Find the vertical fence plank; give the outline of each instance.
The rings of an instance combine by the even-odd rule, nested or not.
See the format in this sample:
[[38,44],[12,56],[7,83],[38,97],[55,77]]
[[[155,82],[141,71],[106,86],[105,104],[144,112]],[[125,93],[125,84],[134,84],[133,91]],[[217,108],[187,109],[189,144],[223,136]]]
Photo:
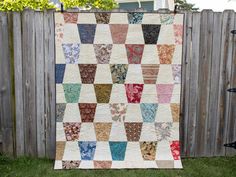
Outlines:
[[[236,14],[233,12],[231,12],[230,17],[233,22],[232,21],[232,25],[229,30],[230,35],[229,44],[232,45],[232,54],[231,52],[228,56],[228,64],[227,68],[229,75],[227,89],[232,88],[236,88],[236,36],[232,34],[231,33],[232,30],[236,29],[236,19],[235,21]],[[228,103],[227,107],[228,111],[227,115],[228,123],[227,121],[226,143],[231,143],[235,141],[236,141],[236,110],[235,112],[236,104],[236,93],[228,92],[227,91],[228,99]],[[226,155],[234,155],[236,154],[236,150],[232,148],[226,148]],[[233,25],[234,22],[234,27]]]
[[201,13],[201,20],[200,37],[200,41],[201,47],[200,45],[199,68],[199,84],[198,82],[199,88],[199,101],[197,105],[198,107],[198,130],[201,129],[200,131],[197,131],[198,135],[196,143],[196,154],[199,156],[206,156],[208,155],[206,151],[207,144],[208,124],[208,115],[210,88],[210,84],[211,62],[212,46],[213,18],[213,11],[209,10],[203,10]]
[[220,72],[219,83],[220,87],[218,95],[219,102],[217,106],[218,110],[218,115],[217,119],[219,119],[219,122],[217,123],[216,138],[216,145],[215,154],[220,155],[225,155],[225,149],[223,146],[224,143],[226,143],[227,121],[228,123],[228,110],[227,112],[228,106],[227,107],[228,101],[228,94],[226,90],[227,90],[230,79],[229,66],[231,66],[232,58],[232,34],[231,36],[230,31],[234,26],[234,22],[232,18],[231,20],[233,12],[228,10],[223,12],[222,30],[221,51],[221,60],[219,74]]
[[199,74],[198,69],[199,61],[199,57],[200,37],[200,20],[201,14],[197,12],[192,14],[192,44],[191,51],[190,68],[190,72],[189,87],[190,93],[188,105],[189,105],[189,111],[188,115],[189,119],[188,125],[188,133],[187,131],[188,137],[187,141],[188,147],[188,156],[194,157],[195,156],[196,132],[196,127],[198,114],[197,113],[196,106],[198,102],[197,95],[198,97],[198,76]]
[[185,60],[186,50],[186,22],[187,24],[186,17],[186,13],[184,13],[183,26],[183,42],[182,53],[182,57],[181,80],[181,94],[180,101],[181,99],[180,110],[180,123],[179,128],[180,138],[180,142],[181,156],[184,157],[185,155],[184,148],[185,144],[184,137],[184,123],[183,123],[185,119],[184,112],[185,94],[184,96],[185,90],[184,91],[185,77],[185,66],[183,65]]
[[22,73],[22,38],[21,27],[22,29],[21,22],[21,13],[18,13],[14,12],[13,15],[13,31],[14,51],[14,64],[15,84],[15,99],[16,119],[16,126],[15,128],[17,133],[16,134],[16,155],[19,156],[24,155],[24,124],[23,105],[22,103],[23,99],[23,90],[22,86],[23,86],[22,80],[23,82]]
[[189,105],[190,89],[189,85],[190,77],[190,69],[191,51],[191,47],[189,47],[193,44],[191,44],[192,38],[192,12],[188,12],[186,17],[187,22],[186,37],[186,46],[187,50],[186,51],[185,60],[183,64],[185,65],[185,85],[184,83],[185,91],[185,105],[184,116],[185,114],[184,122],[185,126],[184,131],[184,138],[185,144],[184,151],[187,157],[189,155],[188,140],[188,135],[189,127],[187,126],[189,121],[189,115],[188,117],[189,111]]
[[24,102],[24,116],[25,138],[25,150],[27,155],[34,156],[37,154],[37,136],[36,131],[37,133],[36,118],[36,93],[35,70],[35,39],[34,16],[34,11],[29,10],[25,10],[23,13],[23,22],[22,20],[23,33],[23,76]]
[[13,69],[11,66],[11,50],[9,45],[10,43],[9,34],[10,36],[8,29],[8,18],[7,13],[4,13],[0,12],[0,76],[1,74],[0,81],[0,117],[1,121],[2,143],[2,149],[4,153],[11,155],[13,155],[14,151],[13,126],[14,115],[13,111],[12,98],[12,80],[11,76]]
[[207,132],[208,130],[207,137],[207,145],[206,149],[208,157],[209,156],[213,156],[215,152],[214,152],[216,137],[216,126],[218,121],[217,116],[218,111],[217,109],[218,99],[216,95],[218,94],[220,85],[219,84],[219,76],[221,47],[221,39],[222,19],[222,13],[214,13],[213,30],[212,54],[211,67],[210,84],[210,93],[208,115],[208,121],[207,125],[208,127]]
[[37,149],[38,157],[45,157],[45,130],[44,109],[44,61],[44,14],[41,12],[35,12],[34,20],[38,23],[35,23],[35,50],[36,54],[35,58],[36,62],[36,99],[37,103],[36,107],[37,125]]
[[56,95],[55,86],[55,37],[54,24],[54,11],[50,10],[52,11],[45,11],[44,14],[44,33],[45,65],[45,101],[46,129],[46,156],[50,158],[54,158],[55,156],[56,131],[55,110]]

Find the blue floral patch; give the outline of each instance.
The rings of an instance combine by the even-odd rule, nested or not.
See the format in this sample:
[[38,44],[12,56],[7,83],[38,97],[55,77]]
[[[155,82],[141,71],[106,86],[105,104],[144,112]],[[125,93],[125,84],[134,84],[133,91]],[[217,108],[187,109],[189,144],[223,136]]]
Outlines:
[[150,123],[155,121],[156,113],[158,106],[158,104],[148,103],[141,103],[140,106],[143,119],[144,122],[148,122]]
[[141,24],[142,22],[143,17],[144,13],[136,12],[132,12],[134,13],[128,13],[128,18],[129,24]]
[[56,64],[56,83],[59,84],[63,82],[64,75],[65,69],[65,64]]
[[96,146],[96,142],[94,141],[84,141],[82,142],[78,142],[79,147],[80,149],[81,159],[84,160],[93,160],[95,152]]
[[78,24],[78,28],[81,41],[81,43],[86,44],[93,44],[95,35],[96,27],[96,25],[94,24]]
[[80,51],[80,44],[76,43],[75,44],[69,43],[71,44],[62,44],[62,46],[66,62],[66,64],[78,64],[78,62]]
[[125,157],[126,148],[127,146],[127,142],[109,142],[111,152],[112,158],[112,160],[117,161],[123,161]]

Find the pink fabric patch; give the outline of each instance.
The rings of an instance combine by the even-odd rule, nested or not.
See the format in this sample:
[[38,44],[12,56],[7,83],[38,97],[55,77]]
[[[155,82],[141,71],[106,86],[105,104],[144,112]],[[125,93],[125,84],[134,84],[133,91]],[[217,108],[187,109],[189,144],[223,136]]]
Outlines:
[[158,102],[161,103],[170,103],[172,95],[174,85],[172,84],[158,84],[157,86],[157,90]]
[[127,99],[128,99],[128,103],[140,103],[141,95],[142,97],[143,85],[145,84],[125,84]]
[[180,146],[179,141],[172,141],[170,146],[171,150],[174,160],[180,160]]
[[175,40],[175,44],[180,44],[181,46],[182,42],[183,29],[183,25],[176,24],[172,25],[174,26],[174,32]]

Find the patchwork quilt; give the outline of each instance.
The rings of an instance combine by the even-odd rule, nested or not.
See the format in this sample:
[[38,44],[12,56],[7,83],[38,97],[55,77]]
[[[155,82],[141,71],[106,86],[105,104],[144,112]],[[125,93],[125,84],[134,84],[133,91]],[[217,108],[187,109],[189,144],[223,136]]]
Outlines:
[[179,120],[181,77],[182,42],[183,24],[183,14],[166,14],[134,12],[130,13],[87,13],[55,13],[56,69],[56,102],[57,116],[55,169],[101,169],[142,168],[182,168],[180,156],[179,133]]

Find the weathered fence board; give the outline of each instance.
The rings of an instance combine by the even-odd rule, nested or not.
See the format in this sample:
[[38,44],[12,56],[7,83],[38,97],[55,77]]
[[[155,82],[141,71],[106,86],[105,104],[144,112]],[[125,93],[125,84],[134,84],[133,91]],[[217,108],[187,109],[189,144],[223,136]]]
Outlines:
[[56,146],[55,148],[56,136],[56,119],[55,121],[56,107],[55,103],[56,101],[55,78],[55,40],[54,19],[54,11],[50,11],[44,14],[44,33],[45,37],[44,41],[45,57],[45,112],[46,133],[46,156],[52,158],[55,156],[55,152]]
[[13,131],[14,133],[13,126],[13,121],[14,123],[13,115],[14,113],[12,99],[12,80],[11,73],[12,69],[11,65],[10,42],[8,30],[8,17],[7,13],[0,13],[0,67],[0,78],[1,76],[0,83],[0,123],[2,138],[2,149],[5,153],[10,154],[10,155],[14,153],[14,144]]
[[36,132],[37,128],[36,111],[36,83],[35,74],[36,70],[35,69],[36,65],[35,56],[36,55],[35,50],[35,36],[34,15],[34,11],[27,10],[23,12],[22,22],[23,30],[22,34],[23,54],[23,92],[24,92],[23,96],[24,118],[25,140],[25,149],[26,153],[33,156],[33,155],[37,154],[37,136]]
[[[8,154],[25,155],[54,158],[56,137],[55,129],[56,125],[55,94],[55,76],[54,15],[54,11],[36,12],[27,10],[22,13],[0,13],[0,117],[0,145],[1,151]],[[236,94],[227,92],[227,89],[236,87],[236,36],[230,33],[231,30],[236,29],[236,16],[234,11],[226,11],[222,13],[205,10],[202,12],[185,12],[183,35],[182,74],[180,135],[182,157],[220,156],[236,154],[236,150],[223,147],[224,143],[228,143],[236,141]]]
[[37,84],[36,91],[36,98],[37,104],[36,108],[37,112],[37,140],[38,156],[41,157],[45,157],[45,129],[45,124],[44,103],[44,75],[44,65],[45,61],[44,54],[44,13],[39,12],[35,12],[35,16],[34,20],[38,23],[35,23],[35,34],[36,54],[36,86]]
[[16,126],[16,151],[16,155],[21,156],[19,155],[24,155],[24,148],[25,150],[24,141],[24,130],[24,123],[23,104],[22,105],[23,97],[23,82],[22,84],[23,78],[22,73],[23,69],[22,60],[22,33],[21,18],[21,14],[19,13],[14,12],[13,15],[13,32],[14,52],[14,61],[15,87],[15,100],[16,120],[15,124]]
[[195,155],[196,133],[195,128],[196,130],[197,120],[197,110],[198,98],[197,100],[198,92],[198,69],[199,62],[200,34],[200,17],[201,17],[199,13],[193,13],[192,16],[192,44],[190,48],[191,48],[191,53],[192,53],[189,65],[190,65],[190,71],[189,89],[191,92],[191,94],[188,101],[189,105],[188,118],[189,118],[188,125],[188,138],[186,142],[188,143],[188,150],[186,155],[189,156],[193,156]]

